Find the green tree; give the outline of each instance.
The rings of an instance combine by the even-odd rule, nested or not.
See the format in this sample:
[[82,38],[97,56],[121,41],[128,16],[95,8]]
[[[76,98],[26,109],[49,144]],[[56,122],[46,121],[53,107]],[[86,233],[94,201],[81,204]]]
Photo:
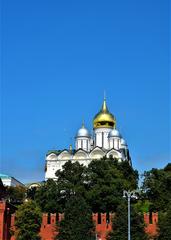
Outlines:
[[65,208],[65,205],[69,198],[76,194],[83,196],[88,204],[90,205],[93,212],[105,212],[114,211],[122,199],[123,189],[136,189],[138,180],[138,173],[131,167],[127,161],[123,162],[119,162],[115,159],[104,159],[98,160],[94,160],[89,164],[88,168],[76,162],[72,163],[73,162],[69,161],[63,166],[62,170],[56,171],[57,181],[49,180],[41,187],[36,191],[35,198],[36,201],[44,212],[63,212]]
[[61,222],[59,226],[59,233],[57,237],[55,238],[58,240],[81,240],[79,239],[86,240],[91,240],[95,239],[94,228],[92,217],[92,213],[91,210],[84,199],[80,196],[76,195],[72,195],[66,205],[65,211],[64,214],[64,218]]
[[158,240],[170,240],[171,238],[171,201],[170,204],[167,210],[167,212],[159,213],[159,226],[158,224],[159,229],[159,233]]
[[57,180],[53,181],[55,180],[50,179],[46,182],[38,189],[36,190],[34,198],[37,203],[41,208],[42,212],[49,212],[53,213],[58,212],[64,212],[66,202],[68,201],[71,196],[77,193],[83,196],[85,195],[86,189],[86,182],[85,177],[86,167],[82,165],[81,166],[78,162],[72,163],[69,160],[64,166],[63,164],[62,170],[59,170],[56,172]]
[[168,206],[169,207],[171,200],[171,164],[169,164],[163,169],[153,169],[144,173],[144,177],[143,188],[145,194],[145,198],[149,200],[151,203],[151,210],[154,211],[167,211]]
[[87,172],[87,176],[89,187],[88,185],[87,198],[89,203],[92,207],[92,212],[106,212],[115,211],[120,202],[122,198],[123,193],[123,189],[136,189],[138,180],[138,173],[130,166],[128,162],[120,162],[116,159],[104,159],[98,160],[94,160],[89,164]]
[[[113,219],[113,228],[112,232],[110,232],[108,236],[108,240],[127,240],[128,238],[128,226],[127,217],[128,219],[127,212],[127,203],[122,201],[120,205],[119,204],[116,210],[116,213]],[[144,227],[145,227],[143,219],[143,214],[138,213],[132,205],[131,210],[131,239],[134,240],[147,240],[147,235],[145,234]]]
[[35,198],[36,191],[38,190],[38,187],[30,187],[32,188],[28,188],[26,193],[27,197],[27,199],[34,200]]
[[16,240],[39,240],[40,238],[39,234],[41,223],[41,211],[34,201],[28,201],[19,206],[17,211],[16,212],[16,218],[15,222],[16,232],[15,231],[16,236]]
[[34,199],[36,202],[40,207],[42,211],[42,212],[46,212],[53,213],[62,212],[63,210],[60,203],[60,192],[57,185],[56,181],[50,179],[46,182],[40,187],[36,190],[35,194]]
[[25,201],[26,193],[26,188],[22,186],[7,186],[6,189],[6,197],[12,204],[17,205],[23,203],[24,199]]
[[58,200],[60,204],[62,209],[66,208],[65,207],[66,202],[74,195],[79,194],[77,195],[82,195],[84,198],[87,189],[86,172],[86,167],[82,165],[77,162],[73,163],[70,161],[69,161],[63,166],[62,170],[58,170],[56,173],[57,180],[56,182],[60,195],[58,198]]

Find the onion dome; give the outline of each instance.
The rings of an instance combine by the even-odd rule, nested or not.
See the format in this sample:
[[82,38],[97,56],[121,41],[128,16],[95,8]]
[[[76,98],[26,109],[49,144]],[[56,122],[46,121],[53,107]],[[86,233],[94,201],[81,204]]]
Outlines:
[[121,135],[117,129],[114,129],[110,131],[108,137],[111,138],[112,137],[116,137],[121,138]]
[[94,118],[93,123],[94,129],[99,128],[114,128],[116,124],[116,122],[115,118],[109,111],[106,104],[106,99],[104,98],[103,104],[101,109],[99,113],[98,112]]
[[87,129],[85,127],[83,122],[82,126],[78,131],[76,135],[76,138],[81,137],[85,137],[90,138],[90,135]]
[[122,137],[121,141],[121,145],[125,147],[127,147],[127,143]]

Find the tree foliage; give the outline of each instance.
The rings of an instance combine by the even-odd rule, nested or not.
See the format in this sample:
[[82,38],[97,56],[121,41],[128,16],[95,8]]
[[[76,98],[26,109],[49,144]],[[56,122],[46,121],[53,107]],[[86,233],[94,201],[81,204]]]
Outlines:
[[[112,232],[110,232],[108,236],[108,240],[127,240],[128,238],[128,224],[127,217],[128,219],[127,212],[127,205],[125,201],[122,201],[118,206],[116,210],[116,213],[113,219],[113,223]],[[143,219],[143,214],[137,212],[135,208],[132,205],[131,210],[131,218],[130,216],[131,222],[131,239],[134,240],[147,240],[147,236],[144,231],[144,227],[145,227]]]
[[130,166],[128,162],[118,162],[118,160],[112,159],[103,159],[99,160],[95,160],[90,163],[88,167],[89,189],[87,193],[87,197],[89,202],[92,207],[92,212],[105,212],[114,211],[120,202],[122,198],[123,192],[124,189],[128,189],[132,190],[137,188],[138,177],[138,173]]
[[15,222],[16,232],[15,231],[16,236],[16,240],[39,240],[40,238],[39,234],[41,223],[41,211],[34,201],[28,201],[18,207],[18,209],[16,212],[16,218]]
[[23,203],[24,199],[25,201],[26,193],[26,188],[22,186],[6,186],[5,189],[6,187],[5,191],[6,199],[8,199],[12,204],[17,205]]
[[70,161],[68,161],[63,167],[62,171],[60,170],[59,169],[56,173],[57,180],[56,182],[58,190],[60,194],[59,198],[59,202],[64,210],[65,206],[65,203],[69,200],[71,196],[79,194],[78,195],[86,196],[85,195],[85,193],[87,189],[86,172],[86,167],[82,165],[78,162],[73,163]]
[[[56,174],[57,180],[50,179],[39,188],[27,192],[28,197],[34,200],[20,206],[17,212],[16,226],[17,230],[17,240],[35,240],[40,239],[38,233],[40,228],[41,218],[41,212],[57,213],[58,212],[65,213],[65,218],[60,224],[60,231],[57,240],[75,240],[79,239],[88,240],[95,238],[93,234],[92,212],[117,212],[113,221],[113,230],[109,235],[108,240],[127,240],[127,205],[122,199],[123,190],[130,190],[137,189],[138,185],[138,172],[132,168],[127,161],[120,162],[116,159],[108,159],[104,158],[100,160],[94,160],[86,167],[76,162],[68,161]],[[171,164],[169,164],[163,169],[153,169],[144,173],[143,191],[144,193],[136,204],[132,203],[131,216],[131,239],[136,240],[146,240],[147,238],[144,232],[144,223],[142,213],[151,209],[151,211],[159,211],[159,225],[160,233],[157,240],[171,240],[170,229],[171,223]],[[26,189],[22,187],[7,187],[6,192],[7,198],[12,202],[17,203],[21,203],[25,200]]]
[[159,225],[158,223],[159,233],[158,240],[170,240],[171,238],[171,202],[170,200],[170,204],[166,212],[163,212],[159,213]]
[[64,214],[64,218],[61,222],[59,226],[59,233],[57,237],[55,238],[58,240],[81,240],[79,239],[86,240],[91,240],[95,239],[94,228],[93,222],[92,219],[92,213],[90,208],[87,204],[83,197],[76,195],[72,195],[66,205],[65,211]]
[[114,211],[122,198],[123,189],[136,189],[138,180],[138,173],[130,166],[128,162],[118,162],[118,160],[112,159],[102,159],[100,160],[94,160],[90,163],[88,167],[82,165],[77,162],[73,163],[69,161],[63,166],[62,170],[56,171],[57,181],[49,180],[41,187],[36,191],[35,198],[36,202],[40,205],[42,211],[49,212],[63,212],[65,209],[65,205],[72,195],[80,195],[84,197],[89,205],[90,205],[93,212],[105,212]]
[[153,169],[147,172],[145,172],[144,176],[145,176],[143,185],[143,189],[145,193],[146,197],[151,203],[151,210],[156,211],[166,211],[170,204],[171,200],[171,164],[169,164],[163,169],[157,169],[153,168]]
[[57,184],[54,180],[50,179],[46,182],[38,189],[37,190],[34,197],[35,201],[40,207],[42,211],[43,212],[54,213],[58,212],[62,212],[64,210],[61,208],[60,199],[60,193]]
[[39,187],[30,187],[32,188],[28,188],[26,192],[27,199],[34,200],[35,199],[35,195],[37,190]]

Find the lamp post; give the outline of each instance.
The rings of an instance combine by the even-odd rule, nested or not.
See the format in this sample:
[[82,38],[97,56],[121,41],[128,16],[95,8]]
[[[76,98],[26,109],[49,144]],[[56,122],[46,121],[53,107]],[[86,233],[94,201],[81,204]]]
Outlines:
[[130,227],[130,202],[131,198],[137,198],[136,194],[135,196],[136,191],[129,191],[131,190],[125,191],[124,189],[123,193],[123,197],[126,198],[127,196],[128,202],[128,240],[131,240]]

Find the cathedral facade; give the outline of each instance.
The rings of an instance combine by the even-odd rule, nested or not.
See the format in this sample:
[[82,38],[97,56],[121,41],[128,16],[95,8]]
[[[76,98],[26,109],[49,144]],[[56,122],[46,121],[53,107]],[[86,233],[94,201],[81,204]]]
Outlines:
[[46,154],[45,175],[45,181],[51,178],[54,179],[56,178],[55,174],[57,170],[61,170],[63,165],[69,160],[73,162],[77,161],[81,164],[87,166],[94,159],[98,160],[104,157],[109,158],[114,158],[119,160],[117,161],[128,161],[131,165],[131,159],[129,153],[128,147],[126,142],[123,138],[120,133],[116,128],[116,120],[112,113],[109,112],[106,102],[105,97],[104,99],[101,110],[96,114],[93,120],[93,135],[91,135],[83,123],[81,127],[78,131],[75,137],[75,149],[69,148],[71,149],[58,150],[54,150],[50,151]]

